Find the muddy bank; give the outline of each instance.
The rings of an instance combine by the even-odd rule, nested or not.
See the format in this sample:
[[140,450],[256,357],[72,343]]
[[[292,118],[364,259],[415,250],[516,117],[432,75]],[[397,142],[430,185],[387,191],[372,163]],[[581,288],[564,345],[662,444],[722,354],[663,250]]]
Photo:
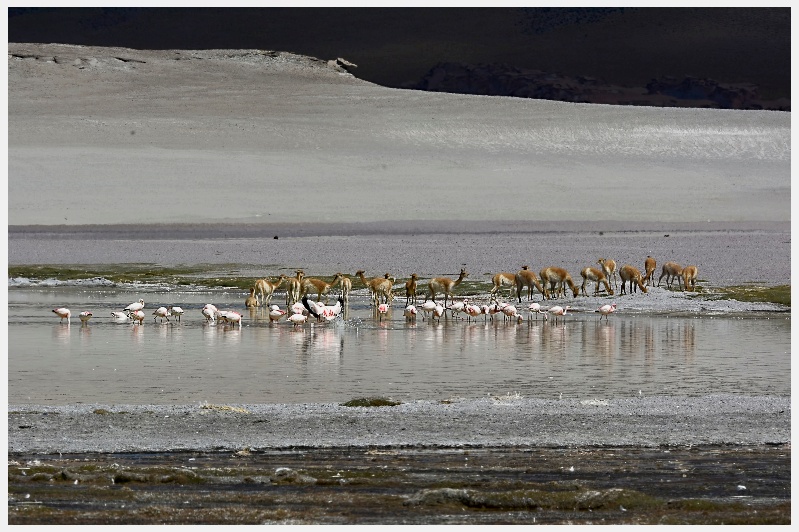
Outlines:
[[265,451],[49,455],[10,454],[9,459],[9,524],[24,524],[447,524],[790,524],[790,446],[719,446],[638,448],[620,447],[548,448],[521,446],[504,448],[391,449],[377,448],[296,449]]

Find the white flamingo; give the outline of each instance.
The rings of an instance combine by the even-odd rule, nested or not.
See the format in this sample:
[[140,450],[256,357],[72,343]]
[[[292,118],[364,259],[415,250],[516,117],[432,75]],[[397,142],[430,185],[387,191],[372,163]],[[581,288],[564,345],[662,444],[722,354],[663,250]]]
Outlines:
[[463,301],[457,302],[452,302],[448,308],[451,312],[451,316],[455,317],[456,313],[460,313],[465,311],[466,306],[468,303],[468,299],[464,299]]
[[280,320],[286,313],[286,311],[280,309],[278,305],[271,305],[269,313],[269,317],[270,323]]
[[321,316],[327,321],[332,321],[338,317],[341,313],[343,309],[344,305],[344,300],[343,296],[340,296],[335,305],[324,305]]
[[242,315],[234,311],[216,311],[216,318],[221,321],[228,323],[238,324],[240,328],[242,325]]
[[308,318],[308,316],[304,314],[300,313],[295,313],[288,318],[288,320],[292,322],[294,325],[296,327],[307,322]]
[[145,313],[141,310],[137,310],[130,313],[130,317],[134,320],[134,325],[138,320],[139,324],[143,324],[144,318],[145,320]]
[[567,305],[566,307],[555,306],[548,309],[547,313],[548,312],[553,315],[557,317],[561,316],[565,316],[567,313],[567,311],[571,309],[571,307]]
[[429,315],[435,311],[437,304],[432,301],[426,301],[421,305],[421,309],[423,313],[423,319],[429,317]]
[[111,314],[112,319],[119,322],[126,321],[130,318],[129,314],[125,312],[117,311],[112,311]]
[[445,311],[445,308],[440,304],[436,304],[434,309],[433,312],[433,316],[440,320],[440,318],[444,315]]
[[218,310],[213,304],[206,304],[202,309],[202,313],[205,318],[207,322],[215,321],[216,317],[216,314]]
[[404,315],[408,321],[413,321],[416,319],[417,313],[418,312],[416,306],[412,304],[410,304],[405,307],[404,311]]
[[601,320],[603,315],[607,321],[608,319],[608,315],[616,311],[617,306],[614,302],[613,304],[608,304],[601,306],[597,311],[601,314],[600,319]]
[[467,314],[469,322],[472,317],[476,318],[482,314],[482,310],[479,306],[466,303],[463,311]]
[[124,310],[132,313],[143,309],[145,305],[144,301],[145,300],[141,299],[137,302],[129,305],[122,310]]
[[70,323],[71,311],[67,308],[62,308],[64,307],[60,308],[52,309],[52,312],[59,316],[60,319],[60,323],[62,323],[64,318],[66,318],[68,322],[69,323]]
[[87,323],[92,317],[93,313],[89,311],[84,311],[79,314],[80,319],[83,324]]
[[296,301],[291,307],[292,313],[295,314],[306,314],[309,312],[308,311],[303,304],[299,301]]
[[175,317],[177,317],[177,319],[180,323],[181,317],[184,312],[182,308],[178,306],[170,306],[169,308],[168,306],[169,314]]
[[515,306],[510,304],[507,304],[503,306],[502,305],[501,310],[507,318],[516,318],[520,317],[518,310]]
[[539,303],[531,303],[528,308],[531,318],[534,314],[537,320],[539,314],[543,314],[543,319],[546,320],[547,316],[546,311],[543,311]]
[[162,306],[157,309],[153,312],[154,317],[154,321],[161,317],[162,324],[165,318],[168,323],[169,321],[168,317],[169,313],[169,312],[167,308]]
[[324,312],[325,304],[321,302],[317,302],[308,299],[307,295],[304,295],[301,300],[302,304],[309,313],[317,319],[317,321],[321,321]]

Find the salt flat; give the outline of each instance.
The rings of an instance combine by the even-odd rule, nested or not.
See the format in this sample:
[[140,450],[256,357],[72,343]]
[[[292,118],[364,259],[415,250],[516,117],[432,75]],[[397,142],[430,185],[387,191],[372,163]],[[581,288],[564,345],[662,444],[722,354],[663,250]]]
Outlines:
[[790,220],[790,113],[780,112],[624,107],[388,89],[359,80],[335,64],[285,53],[255,50],[159,51],[9,43],[9,99],[9,225],[227,223],[333,223],[423,220],[484,220],[668,222],[786,222]]

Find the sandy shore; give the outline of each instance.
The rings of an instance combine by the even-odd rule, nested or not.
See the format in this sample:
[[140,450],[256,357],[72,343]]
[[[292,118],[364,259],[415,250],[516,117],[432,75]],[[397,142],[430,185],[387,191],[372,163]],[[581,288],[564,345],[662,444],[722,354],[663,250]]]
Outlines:
[[303,447],[313,448],[342,447],[491,447],[524,445],[541,447],[743,445],[785,444],[790,441],[791,402],[789,397],[747,397],[726,395],[703,397],[646,397],[623,400],[542,400],[508,396],[474,400],[457,400],[451,403],[415,402],[392,407],[346,407],[335,404],[143,406],[127,405],[80,405],[60,407],[9,405],[9,452],[43,453],[201,451]]

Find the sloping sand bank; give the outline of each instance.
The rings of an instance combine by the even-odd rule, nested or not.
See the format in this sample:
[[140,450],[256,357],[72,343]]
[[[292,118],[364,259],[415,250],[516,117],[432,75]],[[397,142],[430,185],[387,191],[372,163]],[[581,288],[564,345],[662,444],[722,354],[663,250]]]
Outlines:
[[158,51],[10,43],[9,52],[9,224],[218,223],[365,222],[383,220],[604,220],[678,222],[790,220],[790,113],[624,107],[493,97],[469,96],[389,89],[358,80],[335,64],[290,54],[256,50]]

